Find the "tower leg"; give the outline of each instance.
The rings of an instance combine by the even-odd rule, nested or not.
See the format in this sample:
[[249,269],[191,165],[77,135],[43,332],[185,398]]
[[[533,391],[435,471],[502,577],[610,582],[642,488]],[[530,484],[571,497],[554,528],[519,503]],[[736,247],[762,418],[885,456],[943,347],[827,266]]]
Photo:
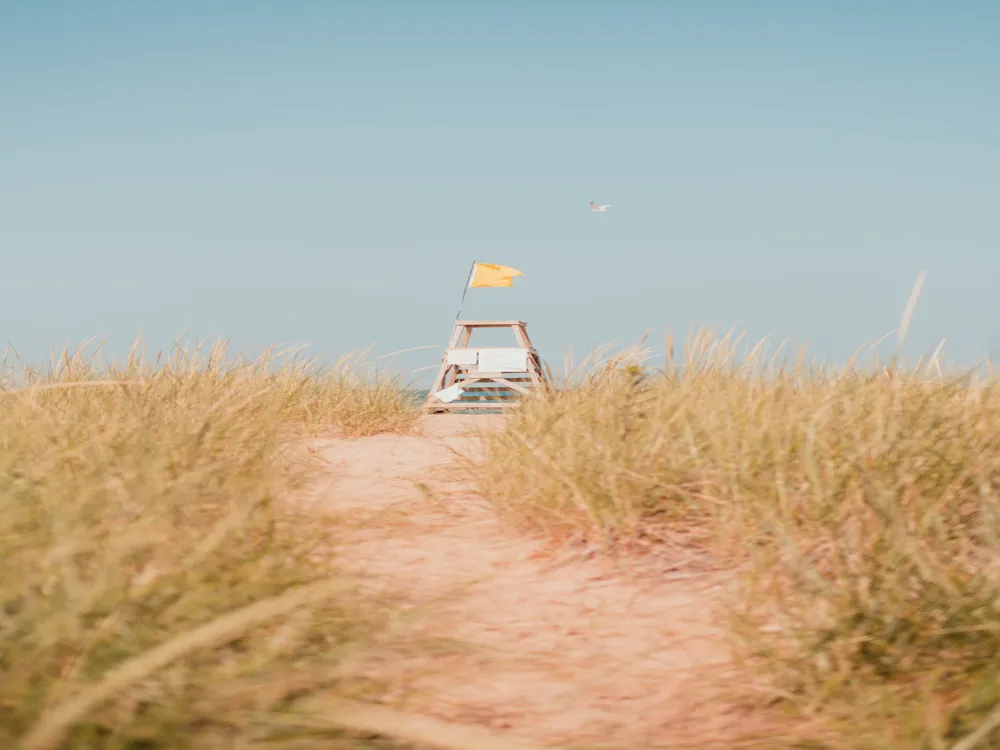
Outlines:
[[[447,362],[447,350],[442,356],[442,363],[423,405],[426,410],[433,411],[444,411],[444,409],[434,409],[435,405],[443,405],[434,397],[434,393],[449,386],[448,379],[455,380],[455,366]],[[456,325],[454,329],[448,344],[448,349],[455,349],[461,337],[465,340],[463,345],[468,343],[471,333],[466,326]]]

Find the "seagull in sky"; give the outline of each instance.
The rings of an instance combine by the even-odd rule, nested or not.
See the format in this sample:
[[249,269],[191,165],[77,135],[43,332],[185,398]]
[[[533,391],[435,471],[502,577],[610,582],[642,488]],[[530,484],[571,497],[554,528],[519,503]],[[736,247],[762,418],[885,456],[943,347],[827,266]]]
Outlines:
[[599,205],[592,201],[589,204],[592,211],[597,212],[603,212],[610,208],[610,205]]

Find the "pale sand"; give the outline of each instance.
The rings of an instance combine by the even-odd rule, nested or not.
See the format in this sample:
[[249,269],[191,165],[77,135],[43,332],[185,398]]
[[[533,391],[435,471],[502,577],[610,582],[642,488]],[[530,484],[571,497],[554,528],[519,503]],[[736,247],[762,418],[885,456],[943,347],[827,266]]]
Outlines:
[[541,743],[596,748],[730,747],[734,736],[747,728],[746,718],[724,699],[728,653],[715,600],[728,579],[717,572],[651,569],[648,564],[622,567],[600,555],[556,555],[542,543],[514,533],[500,523],[486,502],[452,476],[456,454],[473,455],[480,441],[470,432],[498,427],[503,417],[440,415],[425,418],[422,435],[317,441],[314,446],[329,465],[329,479],[309,495],[313,507],[352,518],[338,555],[342,563],[372,576],[374,581],[430,614],[421,625],[421,634],[456,639],[468,648],[442,647],[441,655],[393,659],[391,666],[416,689],[398,697],[409,709],[452,721],[490,727],[508,736]]

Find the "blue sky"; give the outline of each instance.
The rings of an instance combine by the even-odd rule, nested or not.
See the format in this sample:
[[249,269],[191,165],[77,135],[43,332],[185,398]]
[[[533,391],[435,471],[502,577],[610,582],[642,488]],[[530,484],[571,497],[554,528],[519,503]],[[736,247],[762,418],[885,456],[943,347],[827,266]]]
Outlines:
[[[124,352],[141,325],[151,348],[164,347],[186,328],[188,338],[230,336],[237,348],[306,341],[325,359],[375,343],[378,352],[445,343],[472,259],[514,266],[525,273],[513,289],[470,290],[464,317],[525,319],[541,354],[557,365],[570,347],[580,356],[595,343],[633,341],[647,331],[655,345],[667,328],[681,336],[701,324],[790,338],[836,360],[896,327],[917,272],[929,271],[911,337],[915,353],[947,336],[953,360],[1000,353],[1000,2],[676,2],[283,2],[0,2],[0,334],[30,360],[43,359],[50,346],[110,335],[110,352]],[[402,369],[433,364],[439,353],[431,349],[399,358]],[[589,200],[613,205],[606,214],[590,214]]]

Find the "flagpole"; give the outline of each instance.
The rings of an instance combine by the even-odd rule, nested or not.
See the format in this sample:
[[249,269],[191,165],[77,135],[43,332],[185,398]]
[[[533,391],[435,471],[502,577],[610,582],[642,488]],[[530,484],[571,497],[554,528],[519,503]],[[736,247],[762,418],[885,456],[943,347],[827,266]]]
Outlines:
[[456,317],[456,321],[458,321],[460,317],[462,308],[464,305],[464,300],[475,269],[476,261],[473,260],[464,289]]

